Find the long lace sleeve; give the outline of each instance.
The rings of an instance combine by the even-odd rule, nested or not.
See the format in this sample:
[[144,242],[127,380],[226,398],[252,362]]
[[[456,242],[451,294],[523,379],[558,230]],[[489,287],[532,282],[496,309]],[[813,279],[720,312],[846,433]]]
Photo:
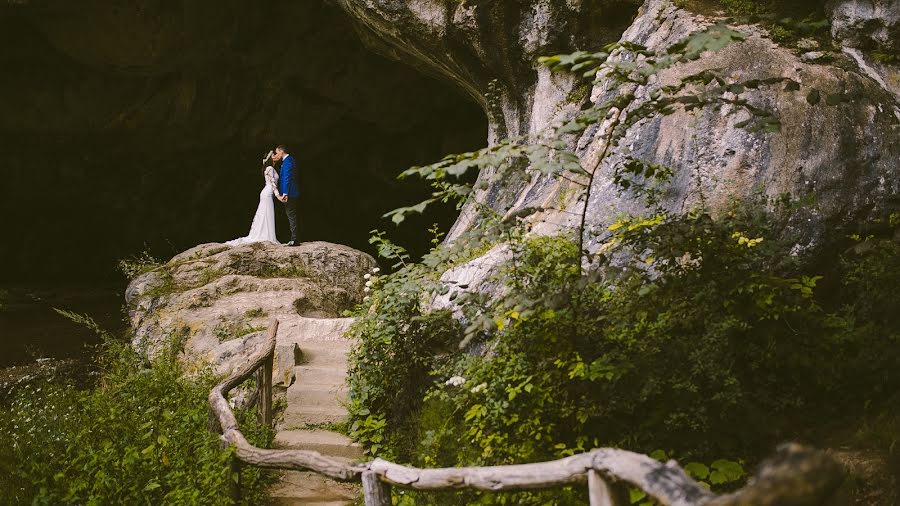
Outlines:
[[281,198],[281,195],[278,189],[278,176],[276,172],[272,166],[268,166],[265,170],[265,178],[268,185],[272,188],[273,192],[276,197]]

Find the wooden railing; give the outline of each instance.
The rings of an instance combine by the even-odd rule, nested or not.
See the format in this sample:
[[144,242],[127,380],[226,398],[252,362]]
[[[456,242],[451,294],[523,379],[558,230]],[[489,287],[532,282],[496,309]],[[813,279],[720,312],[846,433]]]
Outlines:
[[816,505],[824,503],[843,479],[843,469],[825,454],[793,444],[783,445],[771,459],[763,463],[758,473],[747,486],[733,494],[717,496],[692,479],[673,461],[662,463],[648,456],[618,449],[598,449],[554,461],[502,466],[423,469],[404,466],[380,459],[365,463],[351,464],[324,456],[314,451],[263,449],[251,445],[242,434],[227,398],[229,391],[255,375],[257,379],[256,401],[261,423],[272,425],[272,369],[278,320],[271,320],[264,344],[247,358],[246,364],[209,392],[210,429],[220,433],[225,443],[234,447],[235,471],[239,473],[241,464],[275,469],[312,471],[342,482],[361,482],[366,506],[390,506],[390,486],[419,490],[473,489],[487,491],[533,490],[586,483],[591,506],[624,506],[629,504],[627,486],[636,487],[665,506],[685,506]]

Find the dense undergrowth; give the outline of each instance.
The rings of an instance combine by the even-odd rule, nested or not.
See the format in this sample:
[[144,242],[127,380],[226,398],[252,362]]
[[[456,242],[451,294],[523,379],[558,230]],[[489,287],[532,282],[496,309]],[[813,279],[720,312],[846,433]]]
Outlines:
[[[554,459],[600,446],[616,446],[647,453],[661,449],[681,460],[716,487],[744,476],[737,460],[755,461],[783,440],[815,438],[816,430],[841,422],[858,423],[861,411],[883,412],[900,386],[900,308],[893,292],[900,283],[899,215],[871,225],[872,235],[851,237],[811,266],[790,253],[792,245],[773,233],[779,217],[762,205],[735,205],[731,211],[715,218],[701,211],[685,216],[662,215],[616,223],[608,243],[616,249],[598,270],[583,275],[572,259],[577,247],[573,238],[508,235],[508,258],[496,275],[497,286],[516,294],[482,306],[474,298],[464,302],[464,321],[471,324],[487,314],[492,322],[471,336],[448,310],[428,310],[434,287],[409,282],[410,266],[376,281],[370,305],[352,331],[363,343],[355,352],[351,378],[353,435],[368,444],[373,454],[423,466],[493,465]],[[524,501],[524,497],[482,496],[480,501]],[[883,434],[894,448],[900,434]]]
[[[87,387],[70,377],[58,376],[4,393],[0,403],[0,497],[5,504],[231,504],[230,484],[235,478],[230,469],[231,451],[221,447],[219,438],[208,430],[207,396],[215,381],[209,373],[187,379],[177,357],[178,340],[150,363],[126,342],[116,340],[107,335],[96,360],[95,371]],[[256,469],[243,470],[241,503],[260,504],[266,476]],[[243,430],[255,444],[266,445],[272,434],[255,423],[254,412],[238,412]]]

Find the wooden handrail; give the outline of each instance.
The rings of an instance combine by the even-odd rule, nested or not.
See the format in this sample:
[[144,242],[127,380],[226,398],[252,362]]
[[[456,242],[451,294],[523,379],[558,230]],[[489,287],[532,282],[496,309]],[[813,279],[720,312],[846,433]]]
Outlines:
[[623,484],[635,486],[665,506],[739,506],[757,504],[820,504],[839,484],[843,475],[841,467],[822,453],[794,445],[783,445],[774,457],[765,463],[748,486],[733,494],[716,496],[687,475],[674,460],[664,463],[645,455],[618,449],[602,448],[554,461],[501,466],[420,469],[377,459],[367,463],[353,464],[324,456],[315,451],[264,449],[251,445],[242,434],[226,397],[229,391],[256,374],[258,379],[260,420],[271,425],[272,387],[272,368],[278,323],[274,318],[269,324],[263,345],[248,357],[246,363],[230,376],[213,388],[209,395],[211,430],[221,433],[224,442],[234,447],[236,457],[241,463],[266,468],[312,471],[338,481],[362,482],[366,506],[390,505],[390,485],[417,490],[471,489],[489,491],[530,490],[587,482],[591,506],[624,506],[628,504]]

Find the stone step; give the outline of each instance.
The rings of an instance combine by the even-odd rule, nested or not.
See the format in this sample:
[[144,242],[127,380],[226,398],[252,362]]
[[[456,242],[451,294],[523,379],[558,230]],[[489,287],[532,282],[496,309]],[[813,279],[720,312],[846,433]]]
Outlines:
[[345,348],[334,345],[330,346],[326,345],[324,346],[319,342],[311,342],[310,344],[302,343],[298,344],[301,357],[300,365],[313,365],[323,367],[328,366],[347,370],[348,362],[349,347]]
[[312,472],[296,471],[286,471],[280,476],[278,481],[269,488],[269,500],[268,504],[280,506],[311,505],[324,505],[343,506],[352,504],[360,495],[360,486],[352,484],[339,483]]
[[339,500],[335,501],[329,500],[310,500],[306,498],[282,497],[271,497],[267,503],[269,506],[349,506],[355,504],[355,501],[347,500]]
[[338,405],[329,405],[327,406],[306,406],[301,409],[293,409],[289,406],[284,414],[283,425],[285,429],[298,429],[306,426],[313,425],[336,423],[343,423],[347,417],[347,413],[346,409]]
[[293,430],[281,431],[276,434],[274,444],[278,448],[315,451],[330,457],[340,457],[353,460],[362,458],[363,454],[362,447],[343,434],[331,431],[321,430],[302,430]]
[[346,341],[344,335],[353,322],[354,318],[313,318],[296,316],[281,320],[276,338],[279,344],[299,343],[305,340],[332,341]]
[[273,377],[276,384],[288,386],[296,380],[297,371],[294,367],[302,364],[319,368],[333,368],[345,376],[348,363],[348,356],[351,344],[346,342],[308,340],[297,343],[276,344]]
[[292,409],[301,410],[301,411],[311,407],[322,407],[329,406],[342,407],[348,402],[348,394],[347,389],[340,385],[328,387],[318,386],[314,385],[308,386],[301,383],[297,383],[287,390],[287,396],[288,412]]
[[306,386],[318,385],[341,386],[345,384],[346,380],[346,369],[337,367],[310,365],[302,365],[295,368],[295,374],[298,384]]

